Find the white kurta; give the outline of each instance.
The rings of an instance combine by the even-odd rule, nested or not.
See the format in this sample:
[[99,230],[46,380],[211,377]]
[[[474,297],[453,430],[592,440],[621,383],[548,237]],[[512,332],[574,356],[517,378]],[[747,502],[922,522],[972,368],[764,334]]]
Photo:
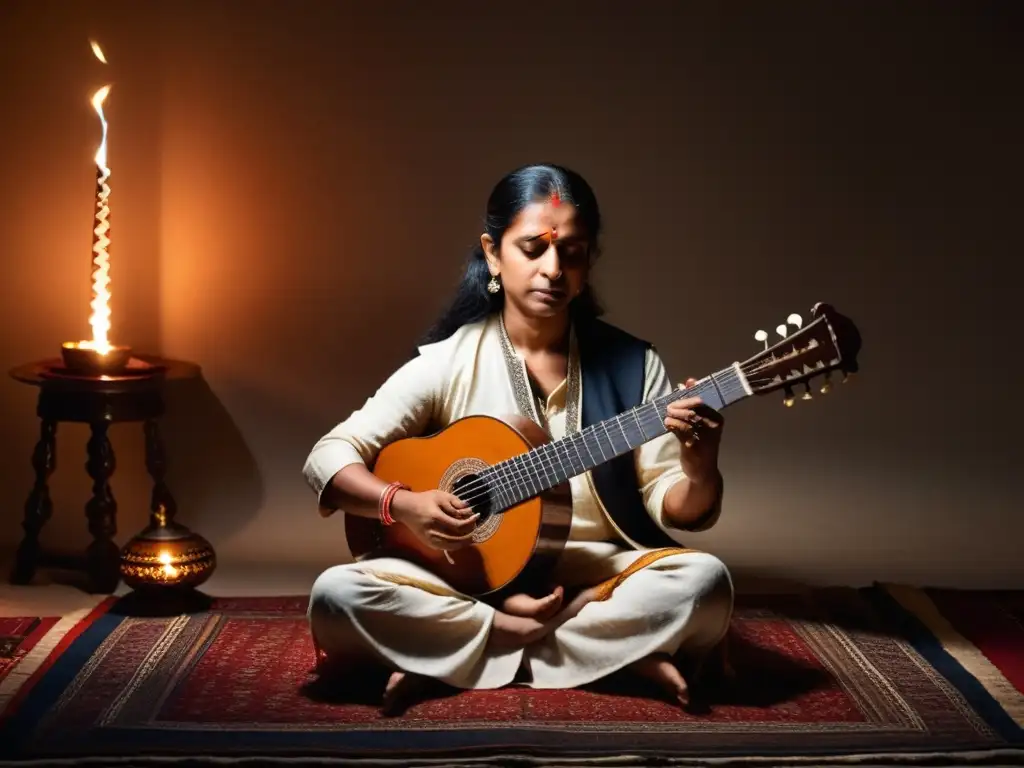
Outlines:
[[[665,556],[629,575],[606,601],[592,603],[540,642],[520,651],[497,653],[485,647],[495,608],[455,591],[436,576],[411,562],[389,558],[339,565],[326,570],[312,587],[309,615],[316,643],[326,655],[367,653],[399,669],[429,676],[462,688],[492,688],[507,685],[525,665],[527,685],[544,688],[573,687],[596,680],[654,652],[702,654],[724,637],[732,610],[732,584],[727,569],[716,557],[698,551]],[[544,402],[533,395],[523,359],[514,351],[498,315],[464,327],[447,340],[421,347],[421,354],[397,370],[366,403],[317,442],[304,465],[304,475],[319,498],[335,473],[354,462],[371,466],[380,450],[395,439],[431,433],[464,416],[522,414],[536,421],[556,439],[580,428],[581,383],[575,340],[571,346],[568,377]],[[573,519],[568,542],[553,577],[567,587],[590,586],[618,575],[645,552],[621,533],[606,513],[588,472],[571,479]],[[648,513],[669,536],[679,537],[663,520],[663,500],[669,488],[683,478],[678,438],[668,432],[634,451],[640,493]],[[644,401],[669,393],[673,389],[660,356],[652,348],[646,358]],[[716,509],[702,527],[714,525],[720,510]]]

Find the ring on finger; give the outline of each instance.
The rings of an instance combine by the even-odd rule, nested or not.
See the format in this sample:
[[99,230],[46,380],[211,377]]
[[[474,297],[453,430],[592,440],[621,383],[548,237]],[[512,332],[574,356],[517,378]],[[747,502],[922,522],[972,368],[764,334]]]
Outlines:
[[692,447],[693,443],[700,439],[700,430],[703,425],[704,419],[695,413],[687,420],[689,428],[690,435],[686,443],[686,447]]

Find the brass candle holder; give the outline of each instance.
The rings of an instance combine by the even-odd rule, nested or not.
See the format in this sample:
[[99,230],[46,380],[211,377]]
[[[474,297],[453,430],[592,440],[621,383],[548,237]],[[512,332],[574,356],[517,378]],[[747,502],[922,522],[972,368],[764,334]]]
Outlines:
[[183,526],[168,519],[166,508],[162,503],[152,515],[150,525],[132,539],[122,548],[120,571],[124,583],[133,589],[140,590],[156,588],[190,590],[205,582],[216,568],[216,555],[211,545],[206,539]]
[[63,363],[68,372],[75,374],[95,376],[110,375],[116,375],[124,373],[128,367],[132,357],[132,348],[127,346],[109,346],[101,348],[88,341],[64,342],[61,350]]

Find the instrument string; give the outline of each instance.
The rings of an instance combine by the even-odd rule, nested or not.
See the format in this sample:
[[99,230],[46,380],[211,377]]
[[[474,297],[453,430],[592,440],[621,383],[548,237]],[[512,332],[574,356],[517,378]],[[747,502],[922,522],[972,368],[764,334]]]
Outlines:
[[[580,462],[585,464],[576,442],[582,442],[592,461],[596,458],[587,443],[588,438],[596,435],[599,427],[607,428],[603,422],[599,422],[564,438],[490,466],[460,490],[459,498],[471,508],[504,493],[514,497],[513,491],[529,489],[530,485],[539,487],[547,485],[546,478],[550,469],[556,477],[559,470],[566,471],[558,452],[562,445],[572,446],[579,458]],[[654,410],[659,416],[657,423],[663,435],[665,430],[660,414],[660,406],[687,397],[699,396],[715,389],[715,384],[708,378],[689,389],[678,389],[667,395],[631,408],[610,420],[623,419],[632,414],[643,435],[647,435],[640,421],[648,419],[648,426],[653,426],[649,411]],[[761,380],[747,380],[751,386],[759,386],[771,382],[769,378]],[[596,444],[602,456],[602,461],[606,460],[598,438]],[[537,478],[537,469],[543,470],[544,478]],[[614,451],[614,444],[609,434],[608,441]],[[583,473],[572,471],[568,477]],[[554,465],[557,459],[559,466]],[[641,414],[646,409],[647,413]]]
[[[524,488],[529,490],[531,486],[546,486],[548,470],[565,470],[555,447],[563,443],[573,446],[582,464],[584,461],[576,445],[581,441],[593,461],[594,455],[585,440],[594,434],[602,424],[598,423],[577,432],[560,441],[556,441],[490,466],[469,484],[460,489],[460,499],[472,507],[499,494]],[[657,405],[709,391],[714,386],[709,382],[704,382],[686,390],[677,390],[667,396],[637,406],[613,418],[622,418],[632,413],[639,423],[640,418],[649,419],[650,414],[639,415],[640,410],[655,408],[659,415],[658,423],[663,435],[664,430]],[[756,387],[770,382],[771,378],[760,381],[755,380],[748,382]],[[556,468],[554,458],[545,454],[545,449],[557,459],[560,466]],[[543,470],[544,478],[537,477],[537,469]],[[567,477],[583,473],[572,470]],[[596,443],[600,451],[600,440]],[[609,443],[614,446],[609,435]],[[606,460],[602,451],[602,460]]]
[[[514,503],[508,506],[519,504],[520,491],[528,490],[528,499],[548,488],[549,472],[557,478],[560,472],[571,478],[583,472],[574,470],[570,461],[568,474],[559,453],[569,446],[575,451],[581,465],[587,465],[579,448],[580,442],[595,466],[609,459],[605,456],[598,430],[602,428],[613,453],[617,457],[614,441],[608,431],[608,422],[615,422],[627,443],[623,422],[631,416],[643,436],[647,435],[644,425],[655,427],[650,411],[658,414],[658,437],[666,431],[661,413],[663,407],[679,399],[702,395],[717,389],[716,382],[710,376],[690,388],[680,388],[668,394],[634,407],[616,416],[589,426],[559,440],[548,443],[490,466],[478,474],[470,483],[459,489],[459,498],[471,508],[504,495]],[[754,377],[754,373],[769,369],[781,362],[778,357],[756,357],[738,366],[745,382],[752,389],[766,385],[780,377],[776,375]],[[588,442],[592,437],[603,461],[597,462]],[[737,382],[730,382],[731,386],[737,386]]]

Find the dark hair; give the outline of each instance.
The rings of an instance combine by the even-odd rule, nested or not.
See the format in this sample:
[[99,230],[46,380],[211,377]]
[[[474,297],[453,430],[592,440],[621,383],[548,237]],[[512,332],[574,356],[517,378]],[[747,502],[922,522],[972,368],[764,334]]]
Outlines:
[[[562,201],[574,205],[589,237],[592,258],[598,254],[598,241],[601,230],[601,216],[596,198],[590,185],[577,172],[552,164],[535,164],[516,169],[500,180],[492,191],[488,200],[484,225],[485,232],[499,245],[506,231],[521,211],[530,204],[548,198],[556,191]],[[478,242],[470,251],[462,278],[452,302],[422,340],[423,344],[433,343],[447,338],[464,325],[476,322],[501,309],[504,302],[504,291],[490,294],[485,287],[491,278],[482,247]],[[574,318],[592,318],[601,314],[601,310],[588,283],[569,306]]]

